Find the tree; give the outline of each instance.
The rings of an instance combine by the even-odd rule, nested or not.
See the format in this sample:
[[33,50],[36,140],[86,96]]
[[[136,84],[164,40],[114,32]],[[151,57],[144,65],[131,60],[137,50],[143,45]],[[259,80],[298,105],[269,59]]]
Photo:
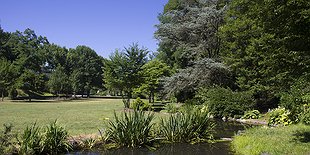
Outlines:
[[4,99],[5,93],[7,93],[12,85],[13,85],[16,77],[16,67],[8,61],[3,59],[0,59],[0,86],[1,98],[2,102]]
[[260,94],[260,92],[268,92],[271,96],[275,96],[279,92],[288,90],[294,81],[299,77],[309,73],[310,61],[310,11],[310,2],[306,0],[293,1],[289,0],[280,1],[274,0],[233,0],[230,6],[226,18],[226,24],[221,29],[221,37],[223,41],[223,46],[222,51],[225,63],[231,67],[233,72],[237,77],[237,82],[243,90],[254,90]]
[[42,50],[43,45],[49,44],[46,38],[41,36],[37,36],[33,30],[27,29],[23,33],[18,31],[11,34],[9,40],[6,42],[5,47],[8,53],[10,53],[7,59],[12,62],[17,66],[18,70],[17,69],[18,77],[15,87],[18,89],[21,89],[28,94],[30,100],[33,95],[41,92],[46,91],[46,83],[47,79],[46,75],[42,72],[42,68],[45,63],[44,50]]
[[97,54],[94,50],[86,46],[77,46],[76,49],[70,49],[68,54],[69,64],[70,68],[72,68],[71,73],[72,73],[71,77],[72,87],[73,85],[74,94],[78,93],[82,93],[82,95],[86,93],[88,98],[90,95],[90,91],[95,88],[101,88],[103,85],[102,77],[103,73],[103,69],[102,71],[103,66],[102,59]]
[[123,74],[127,65],[127,60],[124,54],[125,53],[120,52],[117,50],[109,56],[109,59],[105,59],[104,62],[104,78],[105,86],[108,90],[113,91],[118,91],[123,95],[122,91],[123,92],[125,84],[124,74]]
[[65,73],[64,68],[60,66],[57,66],[55,70],[51,73],[48,83],[48,85],[50,89],[50,91],[57,95],[59,97],[61,93],[68,92],[68,88],[70,87],[70,83],[69,78]]
[[124,106],[125,108],[129,108],[130,103],[130,99],[132,96],[133,89],[138,87],[142,82],[142,78],[141,78],[139,73],[141,72],[142,68],[142,67],[147,61],[147,57],[148,52],[146,48],[139,48],[138,44],[134,44],[126,48],[125,48],[123,52],[119,52],[117,51],[110,56],[110,60],[107,60],[105,64],[105,81],[106,87],[112,89],[116,89],[120,91],[122,95]]
[[226,10],[226,7],[219,7],[218,1],[196,1],[174,0],[170,0],[165,8],[164,14],[159,16],[160,24],[156,25],[157,29],[155,36],[159,41],[159,58],[171,66],[178,68],[186,68],[191,62],[205,58],[210,58],[219,59],[220,44],[220,40],[217,34],[219,27],[224,23],[224,14]]
[[223,64],[208,58],[195,62],[192,66],[185,69],[181,69],[176,73],[170,77],[164,78],[164,92],[167,97],[177,96],[177,100],[181,102],[194,97],[195,93],[199,88],[204,87],[211,87],[215,86],[226,87],[235,89],[234,80],[231,72],[228,67]]
[[147,92],[149,97],[149,101],[150,103],[154,103],[154,99],[155,93],[159,91],[161,84],[160,82],[161,78],[166,77],[171,75],[171,69],[168,65],[157,59],[155,59],[150,61],[141,67],[142,71],[141,70],[140,75],[143,79],[143,82],[140,87],[136,88],[141,92]]

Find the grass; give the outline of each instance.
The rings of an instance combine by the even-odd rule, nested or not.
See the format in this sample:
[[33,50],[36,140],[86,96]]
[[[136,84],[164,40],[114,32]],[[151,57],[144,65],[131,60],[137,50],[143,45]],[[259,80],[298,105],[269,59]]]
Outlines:
[[10,101],[0,102],[0,125],[7,123],[12,123],[14,127],[13,130],[20,132],[30,125],[36,122],[40,126],[45,126],[53,122],[57,119],[57,122],[68,130],[70,135],[74,135],[87,134],[97,133],[99,128],[102,128],[104,124],[104,118],[113,118],[113,111],[119,112],[123,110],[123,104],[121,99],[81,99],[83,100],[63,101],[45,101],[23,102],[22,101],[12,102]]
[[273,155],[281,155],[285,154],[294,155],[306,155],[310,154],[310,126],[298,124],[299,125],[292,125],[284,127],[276,127],[272,128],[264,127],[260,127],[249,129],[243,134],[234,137],[232,144],[233,149],[235,150],[237,154],[247,155],[251,154],[252,155],[268,154]]

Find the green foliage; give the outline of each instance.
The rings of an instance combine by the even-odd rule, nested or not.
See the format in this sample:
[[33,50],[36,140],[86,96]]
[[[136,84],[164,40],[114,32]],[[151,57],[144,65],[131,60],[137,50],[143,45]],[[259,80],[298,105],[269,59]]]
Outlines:
[[178,102],[183,102],[188,99],[192,98],[198,89],[202,87],[222,86],[225,87],[234,87],[232,75],[229,69],[224,64],[220,63],[208,58],[197,61],[194,62],[192,66],[185,69],[180,69],[177,73],[170,77],[164,78],[164,93],[169,97],[175,96],[178,98]]
[[309,95],[310,97],[310,89],[309,85],[310,83],[308,79],[304,77],[300,77],[302,78],[297,79],[295,83],[291,86],[289,91],[281,93],[281,100],[280,104],[286,109],[288,109],[291,113],[291,120],[297,122],[301,119],[298,118],[299,115],[303,115],[305,109],[304,105],[310,104]]
[[147,58],[148,50],[145,48],[139,48],[138,44],[134,44],[124,49],[124,52],[120,52],[116,51],[110,56],[109,60],[105,60],[105,84],[108,89],[120,91],[122,95],[125,108],[129,108],[130,100],[132,96],[132,92],[143,82],[143,78],[139,77],[142,70],[142,66],[147,62]]
[[68,54],[69,59],[72,66],[71,72],[74,73],[71,77],[73,79],[69,80],[72,82],[73,88],[74,93],[80,93],[85,94],[89,97],[91,89],[97,88],[101,88],[103,84],[103,78],[102,80],[103,70],[102,71],[103,64],[101,58],[94,50],[89,47],[85,46],[77,46],[76,49],[71,49]]
[[299,119],[301,123],[308,125],[310,125],[310,104],[306,104],[302,107],[304,107],[303,112],[299,115]]
[[168,12],[169,11],[177,9],[179,4],[179,0],[169,0],[167,4],[165,5],[164,9],[164,13]]
[[150,144],[153,139],[152,132],[152,128],[153,124],[152,121],[154,118],[154,114],[148,113],[147,115],[146,113],[142,111],[138,111],[134,110],[133,112],[125,112],[120,115],[122,116],[117,116],[115,112],[114,115],[114,120],[109,121],[107,129],[106,128],[107,140],[108,140],[118,145],[119,146],[131,147],[135,147],[146,146]]
[[14,140],[16,137],[17,136],[13,134],[12,131],[13,126],[10,124],[4,124],[3,127],[4,127],[3,131],[0,132],[0,154],[7,154],[14,153],[15,149],[14,146],[16,145],[16,141]]
[[161,119],[160,126],[160,133],[167,142],[188,142],[192,143],[205,142],[213,139],[213,135],[214,131],[213,130],[215,125],[210,119],[207,112],[204,112],[197,108],[193,108],[190,112],[182,113],[178,113],[170,115],[167,119]]
[[198,94],[199,97],[208,108],[210,112],[213,116],[217,118],[228,117],[232,117],[235,115],[243,115],[245,111],[247,111],[254,108],[255,104],[252,93],[250,92],[235,92],[229,89],[221,88],[211,88],[209,89],[201,89]]
[[37,36],[33,30],[27,29],[23,32],[5,33],[1,28],[0,33],[0,81],[0,92],[2,96],[7,96],[9,92],[13,98],[21,94],[15,94],[16,90],[23,90],[21,92],[26,93],[30,101],[32,98],[44,93],[50,91],[56,94],[63,93],[69,94],[72,93],[76,94],[77,93],[90,95],[90,90],[95,89],[102,88],[103,84],[102,76],[103,74],[102,66],[103,68],[102,58],[92,49],[86,46],[78,46],[74,49],[67,49],[54,44],[50,44],[46,38],[41,36]]
[[23,132],[19,140],[20,147],[19,148],[18,153],[20,154],[27,155],[42,154],[44,150],[44,136],[41,131],[41,128],[36,125],[36,123],[34,123],[31,127],[27,126],[25,130]]
[[253,110],[251,111],[246,111],[242,117],[242,119],[258,119],[260,116],[261,115],[259,111],[257,110]]
[[176,104],[172,103],[169,103],[165,105],[165,111],[166,109],[168,113],[177,113],[178,111],[178,106],[177,108]]
[[268,90],[270,94],[274,95],[280,92],[287,91],[296,78],[309,73],[310,55],[309,49],[310,41],[309,37],[310,32],[308,27],[304,29],[305,25],[309,25],[310,17],[309,9],[310,5],[309,1],[304,0],[294,1],[287,1],[267,0],[263,1],[257,0],[235,0],[231,2],[226,18],[226,24],[220,28],[220,33],[223,44],[222,52],[224,61],[232,70],[236,76],[237,82],[242,89],[247,90],[255,90],[259,89],[264,90]]
[[67,140],[68,136],[67,132],[64,128],[57,125],[56,120],[55,122],[46,127],[46,130],[42,130],[42,128],[37,126],[35,122],[31,127],[27,126],[20,138],[18,139],[19,143],[18,153],[21,154],[29,155],[36,154],[46,154],[55,155],[61,153],[67,152],[71,150],[71,146]]
[[164,9],[164,13],[159,16],[160,24],[156,25],[157,29],[155,36],[159,41],[159,58],[169,65],[178,68],[184,68],[191,65],[191,61],[195,61],[206,58],[213,58],[218,59],[221,45],[218,35],[216,34],[219,28],[223,23],[225,8],[227,7],[221,7],[217,6],[217,1],[208,1],[186,0],[169,0]]
[[48,82],[48,86],[49,86],[51,92],[57,95],[61,94],[62,93],[68,93],[68,92],[70,89],[70,84],[69,77],[65,74],[64,69],[64,68],[60,66],[56,66],[58,67],[52,73]]
[[56,121],[47,126],[44,135],[44,144],[43,142],[44,148],[44,153],[52,155],[57,155],[57,154],[66,152],[70,151],[72,147],[68,141],[68,132],[62,127],[58,125]]
[[143,81],[140,87],[136,88],[140,91],[138,92],[145,92],[149,97],[149,101],[150,103],[154,103],[155,92],[156,93],[158,93],[162,86],[162,85],[160,82],[161,78],[172,75],[171,74],[171,70],[169,66],[161,61],[156,59],[155,59],[148,62],[144,65],[142,66],[142,70],[140,73],[140,75],[143,79]]
[[285,126],[289,125],[293,123],[290,118],[291,113],[289,112],[291,111],[287,110],[284,108],[279,107],[279,108],[274,109],[269,112],[268,113],[267,115],[269,116],[268,123],[268,125],[272,125]]
[[142,100],[141,101],[141,97],[140,99],[139,97],[135,99],[131,104],[131,108],[135,110],[138,110],[147,111],[151,109],[151,105],[146,102]]
[[4,59],[0,59],[0,91],[2,99],[3,100],[4,95],[11,89],[14,84],[14,81],[12,80],[16,79],[17,69],[15,65]]
[[[83,140],[82,141],[82,145],[84,146],[81,146],[85,149],[92,150],[95,145],[97,142],[97,140],[92,138],[88,138]],[[103,137],[102,139],[104,139]],[[105,142],[104,140],[103,142]]]

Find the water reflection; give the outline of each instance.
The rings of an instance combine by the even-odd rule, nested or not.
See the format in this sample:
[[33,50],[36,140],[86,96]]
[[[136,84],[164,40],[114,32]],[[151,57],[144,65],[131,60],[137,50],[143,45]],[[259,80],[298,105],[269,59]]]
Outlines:
[[188,144],[181,144],[165,145],[154,151],[151,151],[145,148],[133,149],[128,148],[124,148],[113,150],[98,152],[84,152],[70,153],[73,155],[125,155],[123,154],[130,155],[174,155],[172,154],[179,155],[204,155],[208,154],[213,155],[228,155],[232,153],[229,150],[229,143],[227,142],[220,142],[222,143],[210,144],[198,144],[194,145]]

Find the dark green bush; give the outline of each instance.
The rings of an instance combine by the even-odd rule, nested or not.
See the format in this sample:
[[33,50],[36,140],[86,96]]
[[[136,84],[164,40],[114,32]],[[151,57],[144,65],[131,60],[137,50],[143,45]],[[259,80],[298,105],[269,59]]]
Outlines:
[[308,78],[300,78],[293,84],[288,92],[284,92],[281,94],[281,98],[280,103],[283,107],[291,112],[290,119],[296,123],[300,121],[301,114],[302,116],[304,112],[304,105],[310,104],[310,84],[309,80],[306,79]]
[[229,117],[234,117],[234,115],[243,115],[245,111],[249,110],[254,108],[255,104],[252,93],[248,91],[246,92],[235,92],[229,89],[221,88],[211,88],[209,89],[202,89],[198,91],[197,97],[201,99],[203,102],[208,108],[209,112],[216,118]]
[[300,115],[299,118],[301,123],[302,122],[303,124],[310,125],[310,104],[305,104],[304,107],[303,111]]
[[141,111],[134,110],[134,112],[125,112],[120,115],[122,116],[117,116],[115,112],[114,111],[114,115],[115,119],[109,121],[106,131],[106,139],[120,146],[133,147],[148,146],[153,139],[152,132],[152,128],[153,124],[152,121],[154,117],[154,114],[150,113],[146,114],[145,112]]
[[167,119],[161,119],[160,126],[160,135],[168,142],[191,142],[189,143],[205,142],[213,139],[214,127],[215,126],[208,116],[208,114],[206,111],[196,107],[191,110],[193,111],[187,111],[183,113],[178,113],[170,115]]

